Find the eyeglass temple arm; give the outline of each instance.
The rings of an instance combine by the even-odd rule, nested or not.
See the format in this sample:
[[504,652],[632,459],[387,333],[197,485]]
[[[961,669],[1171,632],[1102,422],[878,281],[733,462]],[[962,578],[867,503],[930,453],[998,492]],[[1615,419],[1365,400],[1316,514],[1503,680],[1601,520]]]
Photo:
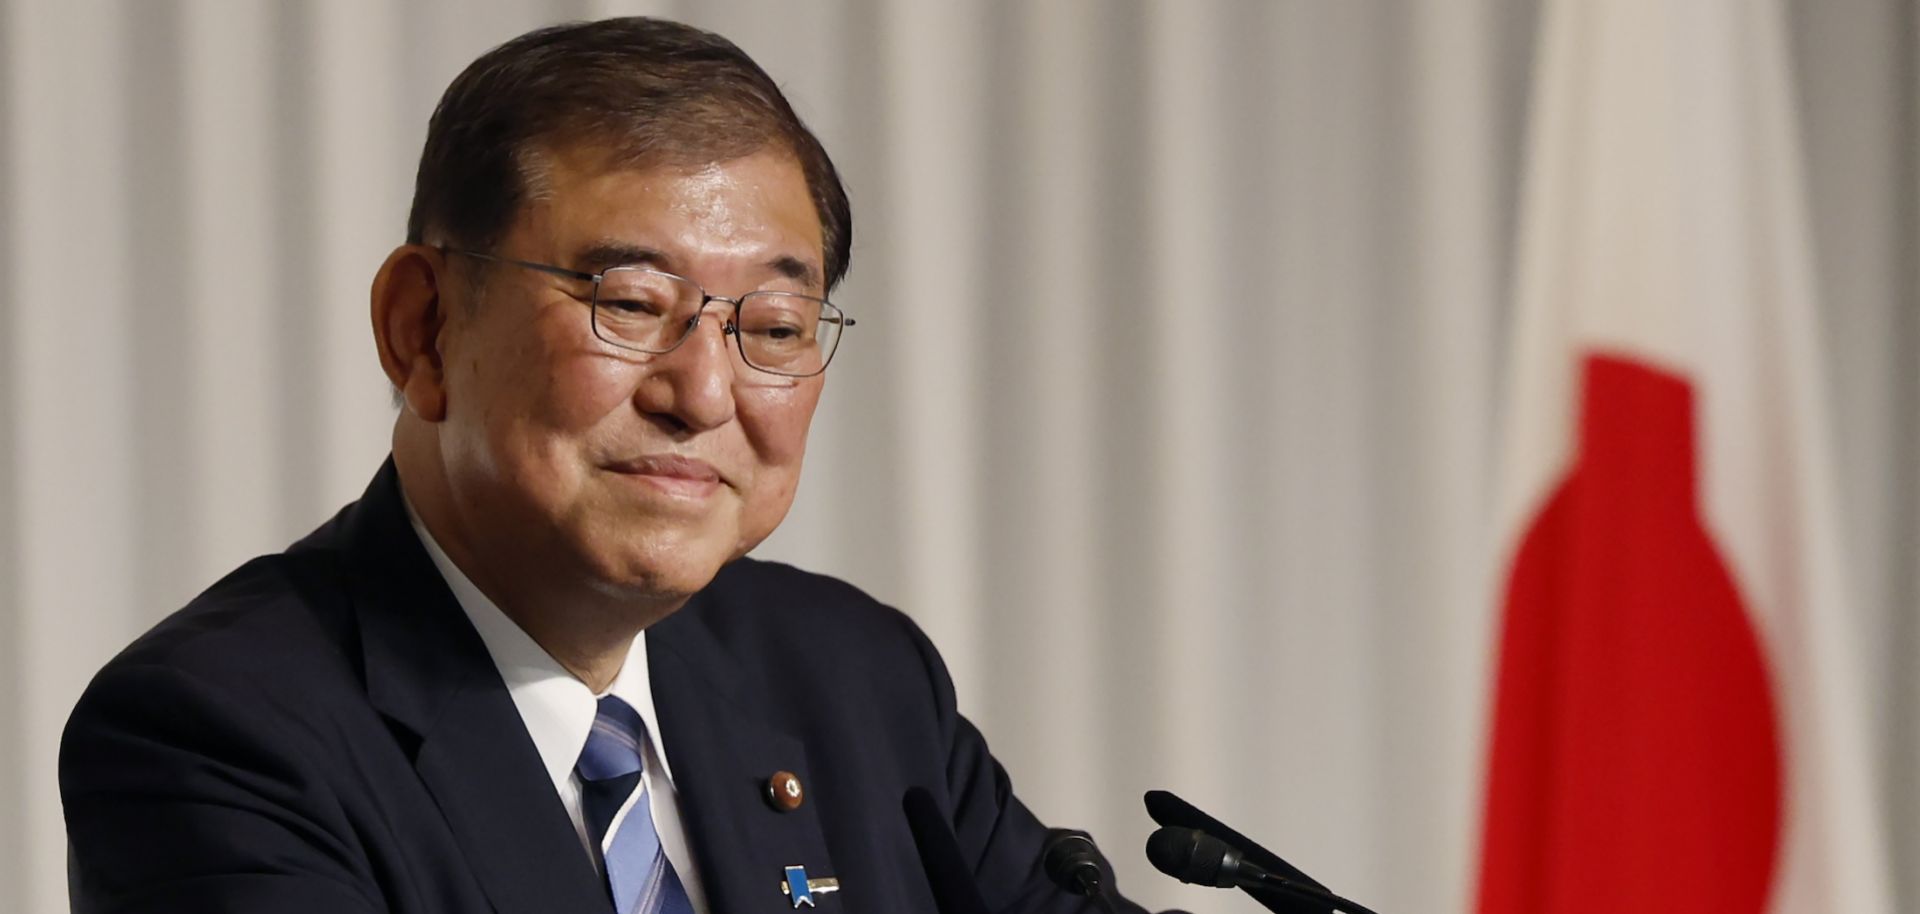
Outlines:
[[596,283],[602,280],[604,274],[585,272],[552,265],[504,257],[463,249],[450,247],[441,249],[446,253],[464,256],[486,261],[518,266],[565,278]]
[[[526,261],[451,247],[441,249],[447,253],[470,257],[482,260],[518,266],[566,278],[597,283],[603,279],[604,274],[579,271],[541,263]],[[845,327],[855,326],[857,322],[854,318],[843,315],[839,317],[826,316],[821,319],[826,322],[835,323]]]

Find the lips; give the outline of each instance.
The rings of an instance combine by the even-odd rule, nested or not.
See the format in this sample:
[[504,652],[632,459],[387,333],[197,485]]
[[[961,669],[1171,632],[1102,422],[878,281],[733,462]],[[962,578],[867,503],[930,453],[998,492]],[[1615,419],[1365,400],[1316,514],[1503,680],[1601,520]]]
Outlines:
[[625,475],[645,477],[661,481],[693,485],[713,485],[723,481],[722,475],[710,464],[699,459],[675,455],[648,455],[621,461],[607,465],[607,469]]
[[651,501],[664,498],[671,502],[704,508],[710,498],[719,493],[728,482],[714,466],[699,459],[668,454],[654,454],[618,461],[605,465],[606,469],[631,485]]
[[718,491],[727,479],[707,461],[668,453],[655,453],[612,463],[606,467],[654,492],[694,499],[702,499]]

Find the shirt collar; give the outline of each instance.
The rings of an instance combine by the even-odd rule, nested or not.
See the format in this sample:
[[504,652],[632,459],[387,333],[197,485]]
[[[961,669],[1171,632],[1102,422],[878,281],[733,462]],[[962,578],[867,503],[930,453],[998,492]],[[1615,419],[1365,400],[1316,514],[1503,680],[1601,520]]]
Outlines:
[[[423,523],[403,491],[402,498],[410,522],[436,567],[488,650],[557,791],[569,782],[597,715],[600,697],[560,664],[485,595],[450,559]],[[644,629],[633,639],[621,669],[607,692],[630,704],[646,723],[663,776],[671,783],[672,773],[660,735],[656,710],[652,698]]]

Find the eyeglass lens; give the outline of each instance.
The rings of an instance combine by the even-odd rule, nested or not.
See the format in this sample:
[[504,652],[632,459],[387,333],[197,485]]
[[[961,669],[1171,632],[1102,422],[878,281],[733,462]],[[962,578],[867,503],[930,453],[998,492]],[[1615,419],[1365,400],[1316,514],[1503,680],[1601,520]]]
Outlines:
[[[706,293],[690,280],[642,268],[614,268],[604,273],[593,305],[595,331],[609,343],[656,354],[674,349],[695,325]],[[741,296],[732,324],[744,359],[755,368],[787,375],[810,375],[821,371],[833,353],[841,323],[837,309],[822,299],[795,293],[760,291]]]

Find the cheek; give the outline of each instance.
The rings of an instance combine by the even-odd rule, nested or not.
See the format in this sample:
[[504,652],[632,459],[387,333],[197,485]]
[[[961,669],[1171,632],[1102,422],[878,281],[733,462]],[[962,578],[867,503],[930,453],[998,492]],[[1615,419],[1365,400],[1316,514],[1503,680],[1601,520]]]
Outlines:
[[812,414],[819,398],[820,386],[818,378],[792,386],[772,389],[756,388],[736,394],[737,415],[752,453],[754,475],[742,509],[735,555],[744,554],[768,536],[787,514],[796,493]]
[[523,403],[525,418],[558,433],[582,432],[597,425],[610,413],[622,407],[630,398],[639,368],[630,361],[608,355],[586,327],[584,314],[575,314],[571,308],[548,308],[521,329],[508,361],[515,366],[513,376],[499,380],[515,389],[505,392],[505,399]]
[[[736,403],[740,418],[761,470],[774,476],[797,475],[803,458],[812,416],[818,403],[821,387],[819,379],[815,377],[787,387],[749,389],[737,396]],[[794,482],[790,478],[785,481],[785,488],[790,492]]]
[[464,434],[448,428],[496,466],[495,472],[517,478],[553,475],[565,463],[578,463],[578,453],[609,414],[623,407],[631,395],[636,367],[630,362],[607,356],[582,322],[568,321],[565,309],[546,309],[514,321],[509,314],[487,315],[449,356],[452,364],[450,415],[469,430]]
[[548,405],[545,410],[555,430],[583,432],[600,424],[613,412],[629,407],[641,369],[631,363],[597,353],[567,352],[550,359],[545,364],[543,395]]

